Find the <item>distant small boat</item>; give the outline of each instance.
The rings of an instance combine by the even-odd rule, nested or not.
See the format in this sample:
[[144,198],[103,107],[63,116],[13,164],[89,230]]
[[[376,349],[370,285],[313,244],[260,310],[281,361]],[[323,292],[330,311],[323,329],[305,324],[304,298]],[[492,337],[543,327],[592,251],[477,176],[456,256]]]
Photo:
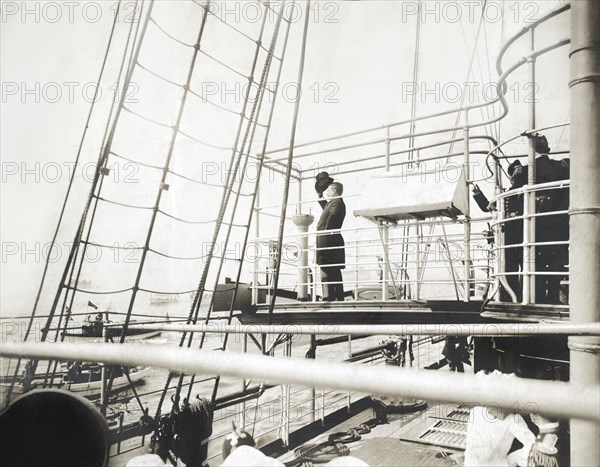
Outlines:
[[[80,328],[73,328],[63,331],[63,336],[82,337],[103,337],[106,328],[106,335],[110,340],[115,337],[119,337],[123,334],[124,324],[119,323],[115,323],[108,318],[108,312],[98,312],[94,319],[91,314],[87,316],[87,322],[82,324]],[[147,338],[160,335],[160,331],[149,331],[145,329],[136,328],[136,322],[130,322],[125,332],[125,336],[140,336]]]
[[177,294],[170,294],[155,293],[151,294],[150,299],[151,304],[158,304],[156,305],[175,302],[179,300],[179,295]]
[[80,278],[77,282],[73,279],[70,284],[72,287],[76,287],[81,288],[88,287],[92,285],[92,280],[90,279],[84,279]]

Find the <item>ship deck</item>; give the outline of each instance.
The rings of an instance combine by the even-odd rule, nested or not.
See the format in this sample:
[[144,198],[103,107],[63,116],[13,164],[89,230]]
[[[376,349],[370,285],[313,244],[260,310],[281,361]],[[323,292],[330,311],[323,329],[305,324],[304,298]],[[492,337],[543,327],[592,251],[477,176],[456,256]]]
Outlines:
[[[387,466],[391,465],[406,466],[440,466],[460,464],[466,435],[466,423],[448,418],[459,407],[451,404],[433,404],[422,411],[409,414],[387,414],[388,423],[375,426],[369,433],[363,434],[359,440],[346,444],[350,451],[348,455],[359,459],[371,466]],[[373,418],[375,412],[370,408],[365,408],[354,415],[307,440],[301,446],[308,446],[327,441],[332,433],[348,431]],[[444,444],[441,440],[442,432],[435,433],[435,425],[440,423],[451,423],[460,428],[456,431],[464,431],[465,435],[456,434],[455,438],[461,447]],[[282,453],[269,453],[269,449],[264,449],[268,454],[273,455],[280,461],[286,463],[296,459],[295,450],[299,445],[293,445],[293,449]],[[428,437],[432,442],[425,441]]]

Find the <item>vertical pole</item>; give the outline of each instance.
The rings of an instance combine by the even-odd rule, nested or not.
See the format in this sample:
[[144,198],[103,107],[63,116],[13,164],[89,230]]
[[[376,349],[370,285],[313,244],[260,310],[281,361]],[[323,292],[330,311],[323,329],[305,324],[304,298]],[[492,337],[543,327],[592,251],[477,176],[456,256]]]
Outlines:
[[[291,385],[287,383],[284,387],[284,396],[283,405],[284,405],[282,413],[283,419],[283,435],[282,439],[284,446],[289,446],[290,421]],[[291,336],[289,336],[286,338],[284,350],[286,357],[291,357],[291,349],[292,343]]]
[[[571,162],[570,215],[570,310],[571,322],[578,323],[596,322],[600,321],[600,221],[600,132],[599,123],[600,99],[600,1],[579,0],[571,3],[571,49],[570,53],[571,73],[570,77],[571,117],[570,135],[571,145]],[[600,339],[574,336],[569,338],[570,358],[571,362],[570,375],[571,384],[597,388],[600,383],[600,368],[599,361]],[[598,465],[600,457],[600,428],[597,422],[571,420],[571,465],[586,466]]]
[[[535,274],[536,270],[535,263],[536,254],[535,239],[535,217],[530,217],[535,214],[535,192],[531,191],[525,191],[524,196],[524,233],[523,237],[525,244],[524,249],[523,303],[526,304],[535,302],[536,291],[535,290]],[[535,57],[529,60],[529,82],[532,83],[532,95],[529,106],[529,120],[528,125],[530,131],[536,128],[535,82],[536,80],[536,68]],[[535,138],[529,138],[528,167],[528,186],[535,185],[536,181],[535,152]],[[535,34],[534,29],[530,29],[530,52],[535,52]]]
[[358,294],[359,292],[359,287],[358,282],[359,278],[359,274],[358,270],[359,266],[359,243],[357,238],[355,241],[355,264],[354,285],[354,300],[358,300],[359,298]]
[[415,275],[415,299],[418,300],[420,299],[420,288],[419,281],[420,283],[421,265],[420,263],[421,259],[421,242],[423,225],[417,224],[416,227],[416,252]]
[[[242,405],[241,416],[241,420],[238,424],[242,430],[245,430],[246,422],[246,412],[247,408],[246,404],[246,400],[243,400]],[[247,353],[248,334],[244,333],[243,336],[243,354]],[[245,377],[242,381],[242,390],[246,390],[247,381]],[[258,404],[258,398],[257,401]]]
[[[316,390],[314,386],[311,389],[311,422],[314,422],[316,419]],[[316,335],[311,333],[310,340],[310,347],[311,351],[310,358],[316,359]]]
[[383,252],[383,256],[382,265],[383,269],[382,274],[382,292],[381,300],[384,301],[388,300],[388,284],[389,276],[388,278],[389,258],[389,235],[388,226],[381,223],[378,228],[381,229],[381,233]]
[[299,177],[297,180],[298,184],[298,202],[296,212],[296,214],[301,214],[302,212],[302,178]]
[[[380,224],[383,252],[382,291],[381,300],[385,302],[388,298],[388,289],[387,285],[388,279],[388,269],[387,265],[388,259],[388,248],[389,234],[387,226]],[[385,155],[385,170],[387,173],[390,169],[390,128],[386,126]]]
[[471,225],[470,218],[470,177],[470,165],[469,128],[468,109],[465,110],[464,142],[464,151],[463,174],[465,179],[466,201],[466,209],[464,223],[464,301],[469,303],[471,290],[470,287],[471,265],[470,242]]
[[391,144],[390,137],[390,128],[386,127],[385,151],[385,170],[387,173],[390,169],[390,142]]
[[[252,300],[252,304],[257,304],[259,296],[259,289],[257,288],[259,283],[259,259],[260,255],[256,254],[255,259],[253,265],[253,277]],[[254,208],[256,212],[254,217],[255,221],[255,237],[256,239],[260,238],[260,216],[261,212],[260,205],[260,181],[257,181],[258,185],[256,191],[256,204],[258,207]]]

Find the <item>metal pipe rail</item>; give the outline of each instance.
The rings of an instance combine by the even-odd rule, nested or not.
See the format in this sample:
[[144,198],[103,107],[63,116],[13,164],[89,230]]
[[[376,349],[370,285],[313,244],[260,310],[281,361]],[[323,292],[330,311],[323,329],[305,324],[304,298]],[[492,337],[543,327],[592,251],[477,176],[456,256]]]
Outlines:
[[[368,325],[364,324],[356,325],[337,324],[325,325],[304,325],[300,324],[278,325],[248,324],[198,324],[182,325],[172,324],[160,325],[148,324],[136,325],[135,328],[168,332],[193,332],[235,334],[270,334],[313,335],[317,334],[351,336],[379,335],[428,336],[523,336],[536,335],[567,335],[600,336],[600,323],[587,323],[583,324],[569,323],[535,323],[437,324]],[[404,308],[399,304],[399,310],[408,313],[424,310]],[[347,309],[335,309],[341,313],[355,311],[352,307]]]
[[339,364],[292,357],[271,357],[230,352],[181,349],[150,348],[146,345],[123,344],[119,345],[47,343],[1,343],[0,356],[75,361],[95,361],[116,365],[141,365],[163,368],[179,372],[243,377],[263,381],[270,384],[296,384],[376,394],[398,395],[434,401],[460,403],[470,405],[494,405],[514,412],[535,413],[592,421],[596,423],[600,422],[600,403],[597,386],[585,386],[562,382],[552,382],[517,378],[508,380],[473,375],[402,368],[368,367],[343,363]]
[[[472,110],[501,103],[503,109],[500,115],[488,121],[468,125],[469,129],[491,124],[502,119],[507,114],[507,106],[503,94],[503,88],[506,79],[510,74],[529,60],[569,43],[568,39],[563,40],[537,51],[524,58],[504,72],[502,70],[502,62],[507,51],[518,39],[552,18],[570,9],[570,4],[565,4],[543,16],[534,23],[528,25],[508,40],[502,48],[496,62],[496,68],[500,77],[497,83],[498,97],[489,102],[482,103],[435,113],[363,130],[295,145],[295,149],[343,139],[378,131],[384,130],[388,131],[392,128],[410,123],[463,112],[467,113]],[[423,135],[460,130],[464,129],[463,125],[450,128],[446,128],[424,133]],[[273,154],[288,150],[290,148],[279,148],[268,152],[264,154]],[[394,139],[403,138],[411,138],[422,134],[410,134],[392,138]],[[326,152],[336,151],[336,148],[328,148]],[[278,158],[272,158],[272,161],[278,161]],[[370,145],[376,142],[369,142]]]

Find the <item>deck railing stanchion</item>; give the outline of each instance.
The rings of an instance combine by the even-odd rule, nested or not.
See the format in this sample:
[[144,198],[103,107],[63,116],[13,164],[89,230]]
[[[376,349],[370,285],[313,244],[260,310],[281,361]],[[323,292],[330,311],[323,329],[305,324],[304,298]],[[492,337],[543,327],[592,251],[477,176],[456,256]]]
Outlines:
[[[535,240],[536,236],[535,225],[535,217],[531,217],[536,213],[535,200],[535,191],[526,190],[524,196],[524,204],[527,214],[523,222],[528,225],[527,232],[527,236],[523,235],[525,244],[524,249],[524,259],[523,263],[528,265],[528,299],[525,301],[525,276],[523,282],[523,304],[535,303],[536,295],[536,267],[535,263],[536,253]],[[532,130],[536,128],[536,107],[535,103],[536,61],[535,57],[531,57],[528,64],[529,82],[531,83],[532,93],[529,102],[528,129]],[[535,138],[529,137],[528,166],[528,180],[527,184],[531,186],[536,184],[536,161]],[[530,51],[532,54],[535,50],[535,29],[530,29]]]
[[466,200],[466,209],[464,223],[464,302],[470,302],[470,285],[471,266],[470,243],[471,228],[470,215],[470,167],[469,126],[468,109],[465,109],[464,144],[464,156],[463,175],[465,180]]

